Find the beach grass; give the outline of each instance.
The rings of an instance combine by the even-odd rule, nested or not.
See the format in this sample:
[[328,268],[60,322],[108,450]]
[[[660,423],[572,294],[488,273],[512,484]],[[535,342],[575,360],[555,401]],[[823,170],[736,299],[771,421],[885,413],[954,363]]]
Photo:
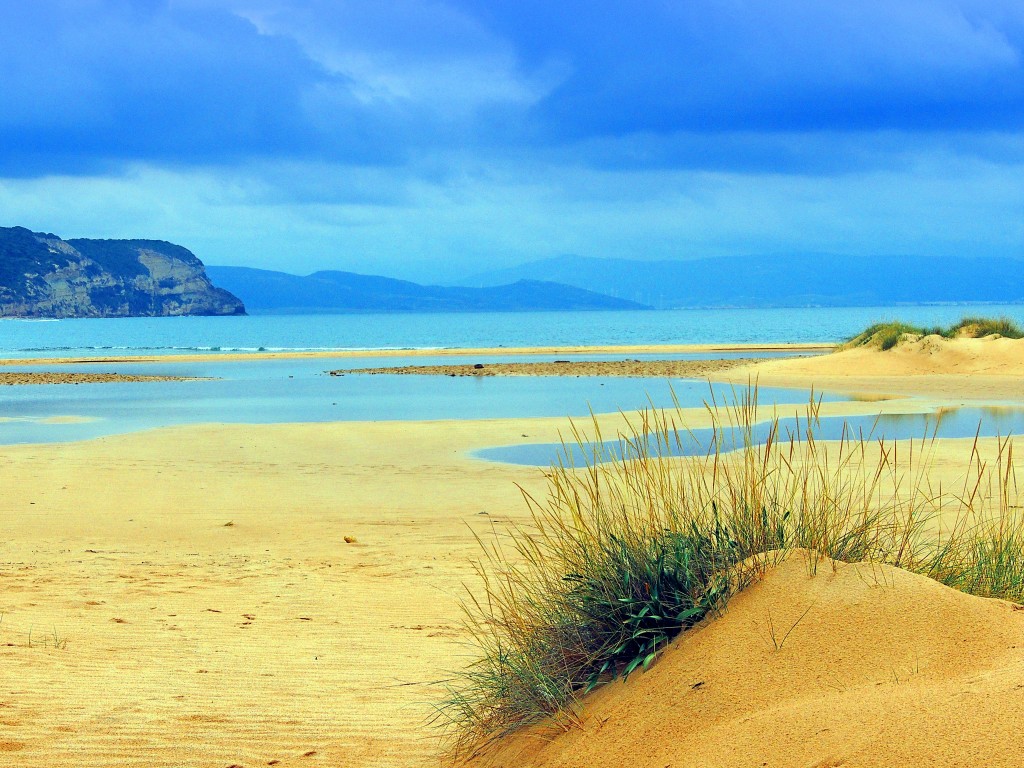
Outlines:
[[1014,321],[1005,317],[995,318],[973,317],[965,317],[948,329],[944,335],[950,338],[962,337],[979,338],[994,334],[1006,338],[1017,339],[1024,338],[1024,330]]
[[[479,581],[464,605],[474,659],[453,684],[438,712],[455,755],[539,721],[568,728],[579,719],[581,698],[600,684],[644,670],[673,638],[724,607],[729,598],[786,556],[800,551],[812,573],[825,561],[885,563],[912,571],[971,594],[1024,601],[1024,519],[1019,515],[1012,442],[1000,439],[994,457],[983,458],[977,439],[972,445],[962,484],[953,490],[936,486],[931,474],[934,438],[889,444],[846,433],[836,442],[815,439],[819,404],[811,400],[801,430],[782,435],[777,417],[760,412],[756,388],[739,393],[731,405],[708,405],[715,438],[708,454],[694,458],[666,458],[687,432],[680,409],[649,410],[626,422],[615,440],[606,445],[596,419],[587,433],[575,424],[568,442],[584,448],[587,458],[580,467],[561,464],[546,471],[547,493],[541,498],[525,495],[532,516],[530,525],[497,530],[480,542],[483,554],[477,565]],[[763,444],[753,440],[753,426],[768,419],[772,428]]]
[[930,327],[917,326],[897,321],[874,323],[848,340],[838,348],[845,349],[863,346],[876,346],[883,350],[892,349],[907,337],[917,338],[932,335],[948,338],[980,338],[994,334],[1006,338],[1017,339],[1024,338],[1024,330],[1010,318],[965,317],[956,323],[947,327],[936,326]]

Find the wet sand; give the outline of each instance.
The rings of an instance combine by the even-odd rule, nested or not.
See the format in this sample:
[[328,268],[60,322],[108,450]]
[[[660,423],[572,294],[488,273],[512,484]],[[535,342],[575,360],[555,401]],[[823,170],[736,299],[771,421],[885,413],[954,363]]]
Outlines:
[[755,358],[735,358],[731,359],[686,360],[643,360],[583,361],[561,360],[546,362],[380,367],[345,370],[332,370],[330,375],[339,376],[348,374],[391,375],[440,375],[454,377],[477,376],[595,376],[685,378],[701,378],[733,368],[752,365],[762,361]]
[[113,383],[158,382],[181,381],[196,381],[201,379],[190,377],[104,373],[49,372],[0,372],[0,386],[40,385],[47,384],[80,384]]

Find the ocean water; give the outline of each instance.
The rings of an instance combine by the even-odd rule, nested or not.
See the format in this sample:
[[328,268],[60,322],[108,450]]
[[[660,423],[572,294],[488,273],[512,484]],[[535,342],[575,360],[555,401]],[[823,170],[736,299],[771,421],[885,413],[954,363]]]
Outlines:
[[875,321],[897,319],[926,325],[951,323],[969,314],[1006,315],[1024,324],[1024,305],[946,305],[940,306],[683,310],[631,312],[564,312],[278,316],[85,319],[50,321],[0,320],[0,357],[27,357],[50,354],[90,354],[94,353],[153,354],[194,351],[268,350],[344,350],[597,345],[727,343],[833,342],[845,339]]

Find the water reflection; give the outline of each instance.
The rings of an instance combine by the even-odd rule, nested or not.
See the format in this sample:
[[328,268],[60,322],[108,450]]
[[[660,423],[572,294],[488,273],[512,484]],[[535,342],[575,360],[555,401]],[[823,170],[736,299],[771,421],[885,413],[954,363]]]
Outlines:
[[[980,406],[956,408],[942,408],[930,413],[886,414],[874,416],[824,417],[811,424],[803,417],[779,417],[779,434],[784,438],[805,438],[809,428],[816,440],[837,440],[847,437],[869,440],[903,440],[927,438],[957,438],[990,437],[1024,434],[1024,408],[1013,406]],[[595,460],[604,461],[635,455],[638,448],[623,439],[597,444],[566,446],[555,443],[500,447],[481,450],[473,454],[478,458],[517,465],[549,466],[561,462],[579,467]],[[713,430],[707,428],[677,433],[667,446],[657,447],[652,437],[645,448],[652,454],[666,456],[690,456],[706,454],[712,450]],[[726,452],[743,447],[746,436],[741,429],[726,427],[719,430],[720,450]],[[773,423],[761,422],[750,430],[750,439],[755,444],[762,444],[768,439]]]

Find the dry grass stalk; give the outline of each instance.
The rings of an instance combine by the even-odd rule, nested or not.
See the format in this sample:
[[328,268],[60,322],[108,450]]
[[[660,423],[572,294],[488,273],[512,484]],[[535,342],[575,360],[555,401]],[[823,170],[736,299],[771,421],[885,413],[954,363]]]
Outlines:
[[730,596],[788,553],[805,550],[812,574],[826,556],[834,561],[886,563],[913,571],[972,594],[1024,600],[1024,521],[1019,511],[1011,440],[999,440],[994,462],[985,462],[976,437],[963,486],[953,493],[932,482],[934,437],[892,444],[844,431],[841,440],[825,442],[815,439],[819,403],[811,401],[799,431],[784,436],[773,416],[765,440],[754,439],[760,416],[755,387],[739,394],[731,405],[708,404],[715,434],[708,452],[696,458],[671,457],[691,438],[679,409],[650,409],[629,420],[614,441],[606,444],[596,418],[587,432],[576,423],[566,444],[583,448],[586,459],[580,467],[562,463],[547,470],[547,495],[539,499],[525,493],[532,515],[530,526],[499,530],[481,544],[483,556],[477,565],[481,588],[473,590],[464,608],[477,659],[464,672],[439,711],[457,753],[542,719],[569,728],[578,718],[580,696],[603,682],[648,666],[668,641],[706,616],[721,610]]

